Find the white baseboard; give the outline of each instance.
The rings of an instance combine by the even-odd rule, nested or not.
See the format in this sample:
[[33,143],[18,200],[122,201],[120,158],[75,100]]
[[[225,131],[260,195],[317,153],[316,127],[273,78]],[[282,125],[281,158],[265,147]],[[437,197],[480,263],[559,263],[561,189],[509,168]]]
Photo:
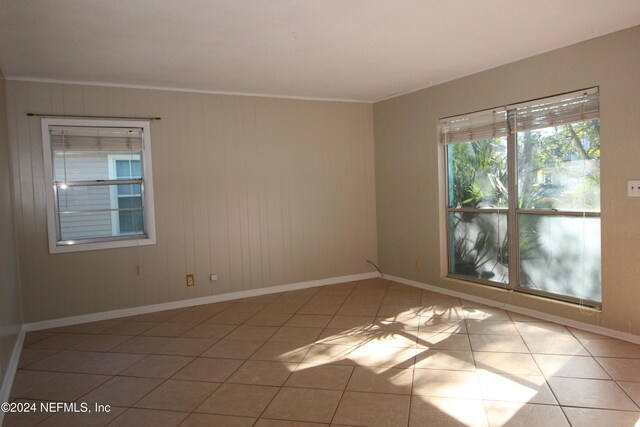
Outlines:
[[485,305],[499,308],[532,317],[546,321],[552,322],[578,329],[637,344],[640,344],[640,336],[604,327],[577,321],[513,305],[500,303],[492,300],[427,284],[420,282],[390,275],[384,274],[384,278],[400,283],[443,294],[464,299]]
[[[17,336],[11,355],[10,359],[2,380],[2,384],[0,388],[0,403],[7,402],[9,401],[10,393],[18,366],[21,353],[25,337],[25,331],[22,327],[18,327]],[[4,417],[4,412],[0,410],[0,427],[3,423]]]
[[340,283],[380,277],[380,273],[372,272],[314,280],[270,287],[228,293],[156,304],[88,314],[28,323],[23,324],[23,331],[27,332],[97,321],[114,319],[120,317],[136,315],[213,303],[264,295],[273,293],[297,290]]

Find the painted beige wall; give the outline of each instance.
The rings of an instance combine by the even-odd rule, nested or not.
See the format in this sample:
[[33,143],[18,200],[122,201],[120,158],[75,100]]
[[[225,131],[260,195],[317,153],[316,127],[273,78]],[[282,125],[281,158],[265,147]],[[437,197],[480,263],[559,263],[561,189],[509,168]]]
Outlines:
[[[15,202],[25,323],[68,316],[372,271],[364,260],[376,258],[376,241],[372,106],[368,104],[289,100],[91,86],[9,81],[7,85],[10,147],[14,169]],[[162,116],[151,124],[157,240],[156,246],[49,255],[47,245],[43,166],[39,119],[25,116],[28,111],[44,113],[127,116]],[[185,273],[196,273],[196,286],[188,289],[185,284]],[[218,282],[209,282],[209,273],[218,273]]]
[[[385,273],[581,321],[640,335],[640,262],[636,260],[640,242],[640,198],[626,197],[626,180],[640,178],[640,26],[537,56],[437,86],[374,104],[374,125],[378,242],[379,261]],[[437,123],[440,118],[567,92],[594,86],[600,86],[601,113],[602,269],[603,305],[601,314],[583,310],[571,305],[443,278],[442,238],[440,228],[441,220],[441,178],[437,132]],[[422,260],[422,269],[416,269],[416,259]]]
[[14,226],[11,205],[10,159],[8,142],[5,85],[5,80],[0,73],[0,384],[2,384],[18,334],[22,321],[19,280],[16,258],[16,254],[14,234]]

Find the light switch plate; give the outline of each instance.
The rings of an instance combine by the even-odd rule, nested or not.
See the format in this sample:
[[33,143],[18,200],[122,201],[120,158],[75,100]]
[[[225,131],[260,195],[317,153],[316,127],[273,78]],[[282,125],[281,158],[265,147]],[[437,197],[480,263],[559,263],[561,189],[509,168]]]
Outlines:
[[628,183],[628,196],[631,197],[640,197],[640,180],[629,180]]

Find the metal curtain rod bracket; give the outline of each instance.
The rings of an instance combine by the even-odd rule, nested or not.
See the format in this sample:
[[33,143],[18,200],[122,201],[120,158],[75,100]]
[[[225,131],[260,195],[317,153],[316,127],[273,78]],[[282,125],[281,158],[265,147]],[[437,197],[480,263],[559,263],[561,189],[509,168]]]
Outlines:
[[26,113],[27,116],[32,117],[53,117],[76,118],[82,118],[105,119],[115,119],[138,120],[147,120],[152,121],[157,120],[161,120],[161,117],[135,117],[113,116],[100,116],[78,115],[54,114],[29,113]]

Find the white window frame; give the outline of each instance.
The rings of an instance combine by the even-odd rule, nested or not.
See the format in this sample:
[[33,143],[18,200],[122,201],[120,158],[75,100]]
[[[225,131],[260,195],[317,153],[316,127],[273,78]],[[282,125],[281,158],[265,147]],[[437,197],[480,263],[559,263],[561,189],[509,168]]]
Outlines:
[[[76,119],[53,118],[42,118],[41,122],[45,177],[46,183],[45,188],[49,253],[53,254],[62,253],[130,247],[156,244],[154,200],[152,164],[150,123],[146,121]],[[142,151],[144,191],[143,195],[144,217],[146,236],[134,235],[129,239],[116,238],[98,242],[62,242],[58,241],[57,221],[55,209],[55,187],[52,151],[49,130],[50,126],[106,127],[122,127],[141,128],[143,133]],[[111,162],[109,158],[109,168]]]
[[[108,173],[109,179],[117,179],[116,170],[116,161],[121,160],[130,161],[132,160],[130,155],[118,154],[108,155]],[[111,214],[111,219],[112,231],[114,235],[128,235],[120,233],[120,227],[119,212],[113,211]],[[112,208],[118,208],[118,199],[117,188],[110,188],[110,203]],[[144,197],[144,194],[133,194],[132,197]],[[143,175],[146,175],[143,169]],[[134,235],[136,234],[130,233]]]
[[[517,141],[515,133],[507,127],[505,136],[508,147],[508,155],[507,162],[510,173],[508,186],[509,202],[508,207],[483,208],[450,208],[449,202],[448,161],[447,146],[452,143],[446,141],[442,129],[442,122],[453,119],[472,119],[476,117],[487,116],[491,112],[495,113],[504,111],[506,124],[509,120],[509,113],[521,107],[567,98],[573,95],[600,93],[598,87],[538,99],[521,103],[440,119],[438,123],[439,178],[440,231],[441,242],[440,247],[441,261],[440,266],[441,278],[459,280],[475,284],[490,286],[507,291],[514,291],[524,295],[532,295],[542,297],[549,301],[559,301],[577,304],[600,311],[603,301],[593,301],[569,295],[529,289],[520,286],[520,277],[519,264],[520,260],[518,228],[518,215],[523,214],[532,214],[549,216],[554,215],[580,217],[601,218],[601,208],[597,211],[578,211],[551,209],[547,210],[539,209],[522,209],[517,207],[518,188],[517,177],[518,164],[517,159]],[[453,272],[451,265],[449,212],[462,212],[466,210],[470,212],[504,214],[507,218],[507,238],[510,246],[509,253],[510,261],[508,283],[493,282],[482,278],[467,276]],[[484,135],[477,140],[487,137]],[[602,280],[600,284],[602,290]]]

